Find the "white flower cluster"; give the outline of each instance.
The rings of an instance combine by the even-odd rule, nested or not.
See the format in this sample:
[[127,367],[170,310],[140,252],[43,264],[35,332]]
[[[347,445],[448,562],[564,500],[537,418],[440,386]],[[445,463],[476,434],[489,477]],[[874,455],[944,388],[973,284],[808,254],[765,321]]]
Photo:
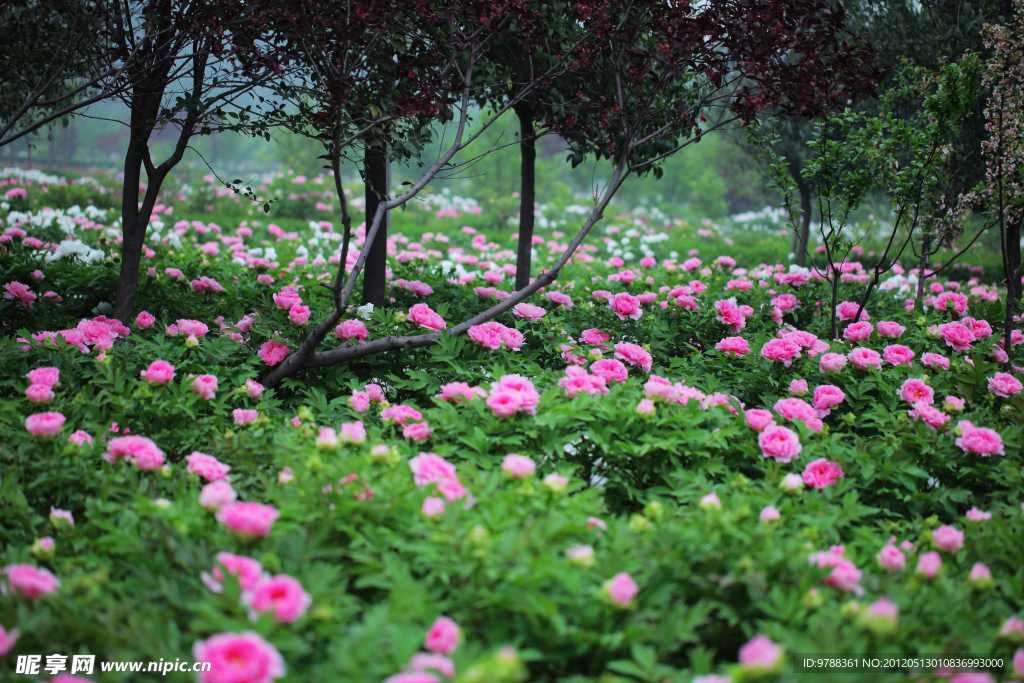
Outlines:
[[70,255],[73,260],[77,260],[85,264],[92,264],[102,261],[106,255],[102,250],[94,249],[78,240],[65,240],[60,243],[55,251],[47,255],[45,260],[48,264],[62,259]]

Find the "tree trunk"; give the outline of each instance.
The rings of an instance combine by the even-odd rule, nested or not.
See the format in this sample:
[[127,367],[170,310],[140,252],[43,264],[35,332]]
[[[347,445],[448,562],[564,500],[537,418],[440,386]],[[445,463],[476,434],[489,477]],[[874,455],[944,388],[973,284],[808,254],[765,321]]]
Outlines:
[[[153,177],[147,177],[147,189],[139,207],[141,176],[148,144],[160,103],[160,97],[148,89],[133,94],[130,118],[129,141],[124,164],[124,181],[122,201],[122,255],[113,316],[127,326],[133,314],[143,247],[151,215],[162,184],[169,170],[178,162],[168,159],[169,166],[165,170],[154,171]],[[163,87],[159,88],[161,95],[166,85],[163,81]]]
[[[142,248],[148,216],[140,231],[139,223],[142,218],[138,204],[144,151],[142,143],[133,131],[130,138],[124,164],[124,181],[122,201],[122,231],[123,241],[121,247],[122,256],[113,317],[127,325],[132,315],[137,288]],[[140,131],[139,136],[146,134]]]
[[520,123],[521,178],[520,197],[520,217],[516,269],[515,290],[519,291],[529,284],[531,272],[532,250],[532,243],[535,221],[535,173],[536,151],[532,106],[528,103],[520,103],[514,107]]
[[[377,137],[372,143],[367,145],[365,153],[365,211],[367,231],[381,201],[386,201],[389,182],[389,162],[386,141]],[[373,244],[367,246],[370,250],[363,271],[363,285],[362,304],[372,303],[375,308],[384,308],[387,300],[386,292],[387,238],[389,217],[385,213]]]
[[831,341],[841,341],[838,329],[838,292],[840,280],[840,274],[838,269],[832,269],[831,275],[832,279],[831,288],[831,325],[830,327]]
[[925,274],[927,268],[931,245],[931,236],[928,232],[923,237],[921,248],[921,256],[918,267],[919,272],[918,275],[919,279],[915,299],[915,310],[919,313],[923,313],[923,302],[925,291],[925,283],[926,279]]
[[796,262],[799,267],[806,267],[808,257],[809,237],[812,214],[812,203],[811,188],[808,182],[801,177],[797,182],[800,197],[801,213],[801,223],[796,255]]
[[1007,228],[1007,240],[1008,292],[1014,301],[1020,301],[1022,297],[1021,269],[1022,261],[1022,256],[1020,243],[1022,226],[1024,222],[1024,211],[1020,220],[1008,223]]

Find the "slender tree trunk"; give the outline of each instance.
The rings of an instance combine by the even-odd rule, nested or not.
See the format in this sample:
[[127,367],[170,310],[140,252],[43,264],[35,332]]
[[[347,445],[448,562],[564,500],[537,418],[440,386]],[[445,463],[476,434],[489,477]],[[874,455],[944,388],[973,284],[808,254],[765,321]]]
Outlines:
[[830,332],[832,341],[840,341],[838,330],[838,292],[840,280],[840,275],[837,269],[832,269],[831,275],[832,279],[831,288],[831,325]]
[[[375,308],[384,308],[387,300],[386,285],[388,215],[385,214],[373,244],[369,246],[369,252],[363,272],[363,285],[362,304],[372,303]],[[380,203],[386,200],[388,188],[389,162],[386,141],[377,137],[372,143],[367,145],[365,153],[365,211],[367,228]]]
[[806,267],[808,256],[808,246],[812,214],[812,203],[811,188],[809,184],[806,180],[800,177],[797,182],[800,197],[801,213],[801,223],[799,237],[797,241],[796,262],[799,267]]
[[141,175],[148,149],[148,144],[160,104],[160,97],[155,92],[162,93],[167,84],[161,81],[155,81],[163,84],[158,88],[148,86],[140,92],[133,93],[130,121],[130,136],[125,158],[122,204],[122,228],[121,263],[113,316],[127,326],[133,314],[144,242],[151,215],[162,185],[169,171],[180,159],[180,154],[176,153],[163,165],[154,171],[152,177],[147,176],[147,187],[140,206]]
[[128,324],[133,312],[146,224],[148,220],[140,226],[142,217],[138,204],[139,200],[144,149],[139,137],[146,134],[142,131],[137,134],[133,131],[130,138],[124,164],[124,181],[122,201],[122,255],[113,316],[124,324]]
[[532,106],[528,103],[522,103],[514,107],[520,123],[521,176],[520,199],[520,218],[516,269],[515,290],[519,291],[529,284],[531,272],[532,250],[532,243],[535,221],[535,171],[536,153]]
[[1020,301],[1022,297],[1021,269],[1022,261],[1022,256],[1020,243],[1022,227],[1024,220],[1024,211],[1020,219],[1007,224],[1007,265],[1010,272],[1008,284],[1008,292],[1015,301]]
[[923,302],[925,290],[925,283],[926,279],[925,274],[928,264],[928,259],[930,254],[931,240],[931,235],[927,233],[923,236],[921,256],[918,266],[919,274],[918,273],[919,280],[916,293],[915,302],[915,308],[918,312],[922,311]]

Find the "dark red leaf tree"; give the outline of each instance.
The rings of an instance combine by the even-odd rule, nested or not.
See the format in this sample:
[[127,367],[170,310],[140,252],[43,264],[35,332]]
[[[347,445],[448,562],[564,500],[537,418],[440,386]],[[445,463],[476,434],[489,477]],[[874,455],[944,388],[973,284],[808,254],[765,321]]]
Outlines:
[[[603,214],[613,196],[630,174],[656,171],[662,161],[713,130],[753,121],[758,112],[769,107],[791,115],[813,116],[841,101],[866,91],[873,92],[878,83],[873,50],[858,43],[846,30],[846,16],[840,8],[817,0],[788,0],[781,2],[722,1],[692,4],[656,0],[623,4],[596,0],[571,5],[582,32],[564,60],[579,79],[581,107],[556,123],[556,129],[581,153],[591,153],[613,161],[613,173],[594,197],[591,211],[555,265],[505,300],[444,332],[456,336],[505,312],[554,281]],[[381,338],[358,345],[342,345],[318,351],[329,330],[344,315],[349,297],[385,213],[411,199],[474,137],[464,135],[475,68],[486,58],[485,44],[475,51],[469,43],[453,67],[464,83],[455,140],[423,176],[403,194],[380,204],[368,224],[366,243],[335,303],[335,311],[295,351],[268,373],[263,382],[272,388],[305,368],[329,366],[383,351],[421,347],[437,343],[441,333]],[[512,97],[495,116],[517,104]],[[532,80],[540,85],[549,74],[539,74]],[[523,88],[521,98],[529,97],[532,88]]]

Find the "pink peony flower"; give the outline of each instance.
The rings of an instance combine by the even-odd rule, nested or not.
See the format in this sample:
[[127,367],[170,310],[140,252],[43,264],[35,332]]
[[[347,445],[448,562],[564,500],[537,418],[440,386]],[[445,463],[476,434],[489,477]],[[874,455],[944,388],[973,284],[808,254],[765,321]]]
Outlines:
[[37,295],[31,291],[29,287],[16,281],[13,281],[4,285],[4,298],[9,299],[16,299],[29,310],[33,309],[33,303],[36,299]]
[[384,679],[383,683],[441,683],[440,679],[432,673],[423,671],[409,671],[395,674]]
[[768,410],[758,409],[745,410],[745,419],[749,427],[755,431],[760,432],[771,426],[775,425],[774,420],[774,416],[772,412]]
[[598,376],[603,378],[608,382],[614,381],[620,383],[625,382],[628,377],[628,372],[626,368],[620,361],[612,359],[602,359],[592,364],[590,368],[590,372]]
[[823,490],[828,486],[836,483],[836,481],[844,476],[841,468],[837,463],[826,461],[823,457],[808,464],[805,469],[802,475],[806,485],[815,487],[819,490]]
[[531,458],[512,453],[506,456],[502,462],[501,469],[513,478],[519,479],[531,477],[536,472],[536,464]]
[[237,577],[240,589],[244,591],[252,589],[263,576],[262,564],[254,559],[225,552],[218,552],[216,556],[216,564],[208,575],[205,571],[202,575],[203,581],[212,592],[220,593],[224,590],[222,584],[225,580],[223,570],[227,571],[228,575]]
[[265,389],[263,385],[250,379],[246,379],[245,383],[239,388],[238,393],[250,396],[255,399],[259,399],[262,395]]
[[603,595],[615,605],[620,608],[626,608],[630,607],[639,589],[636,583],[628,573],[624,572],[619,572],[601,586]]
[[151,384],[162,385],[168,383],[174,379],[175,375],[175,367],[168,362],[163,360],[159,360],[151,363],[147,370],[141,372],[141,377]]
[[761,356],[769,360],[782,362],[785,367],[790,367],[794,359],[799,358],[801,354],[800,346],[788,339],[772,339],[765,344],[761,350]]
[[513,307],[512,312],[515,317],[531,321],[539,320],[546,315],[546,310],[539,306],[525,302],[521,302]]
[[976,522],[986,521],[991,519],[992,513],[983,511],[974,506],[966,513],[966,517],[969,521]]
[[795,396],[801,396],[806,395],[809,391],[809,389],[807,381],[802,379],[795,379],[790,382],[790,393]]
[[957,351],[965,351],[971,349],[976,337],[970,329],[959,323],[954,322],[943,324],[938,326],[938,332],[940,337],[945,341],[947,345]]
[[914,352],[906,346],[897,344],[886,346],[883,350],[883,354],[885,361],[894,366],[905,364],[909,365],[915,356]]
[[848,358],[855,368],[866,371],[868,367],[873,367],[877,369],[881,369],[881,355],[877,352],[871,349],[864,347],[859,347],[848,353]]
[[788,463],[798,458],[802,448],[797,434],[788,428],[776,425],[765,428],[758,437],[758,441],[763,457],[770,457],[781,463]]
[[487,405],[497,412],[490,399],[498,395],[504,395],[511,394],[518,402],[518,408],[531,415],[536,415],[540,399],[540,395],[531,381],[519,375],[502,375],[498,382],[491,385],[491,396],[488,400]]
[[204,399],[209,400],[213,399],[218,388],[218,381],[216,377],[208,374],[204,374],[193,378],[192,383],[193,391]]
[[813,406],[816,417],[821,418],[830,414],[831,409],[842,403],[845,398],[844,392],[834,385],[821,385],[815,388],[813,396]]
[[842,555],[843,547],[832,547],[829,551],[813,553],[809,556],[809,562],[811,566],[816,566],[820,568],[833,568],[829,575],[825,578],[824,583],[843,591],[861,594],[863,590],[859,583],[864,573],[855,566],[857,565]]
[[[340,426],[340,442],[344,444],[360,444],[366,442],[366,434],[365,427],[362,421],[348,423],[342,423]],[[429,430],[427,434],[433,431],[424,423],[421,424]],[[419,441],[424,439],[415,439]]]
[[647,416],[655,414],[656,408],[654,402],[649,399],[642,399],[635,408],[635,412],[640,415]]
[[425,303],[420,303],[411,307],[408,314],[409,321],[422,327],[429,330],[438,331],[446,328],[447,326],[445,321]]
[[441,616],[436,619],[425,636],[424,647],[433,654],[449,655],[456,650],[461,640],[461,630],[453,620],[445,616]]
[[935,300],[935,306],[936,310],[953,312],[958,316],[962,316],[968,312],[968,299],[965,295],[954,292],[941,292]]
[[141,311],[136,317],[135,322],[137,327],[141,329],[148,329],[152,328],[155,322],[155,317],[146,311]]
[[877,326],[879,335],[886,338],[899,338],[905,331],[905,327],[895,322],[887,321],[880,321]]
[[822,374],[830,372],[840,372],[845,368],[848,359],[845,355],[837,353],[826,353],[821,358],[819,362],[819,370]]
[[288,356],[289,352],[288,347],[283,343],[276,341],[268,341],[261,345],[258,355],[266,364],[273,366],[281,362]]
[[452,660],[442,655],[422,653],[416,653],[410,660],[408,667],[412,672],[424,672],[429,669],[434,670],[450,678],[455,678],[455,665]]
[[59,384],[59,370],[55,367],[45,367],[32,370],[26,375],[31,385],[41,385],[52,388]]
[[486,348],[495,349],[501,348],[502,344],[502,332],[506,329],[504,325],[494,321],[472,326],[468,329],[467,333],[471,340]]
[[1011,375],[1006,373],[997,372],[993,377],[989,379],[988,386],[989,392],[999,397],[1006,398],[1013,396],[1019,395],[1024,387],[1020,381]]
[[48,438],[55,437],[60,431],[66,420],[63,414],[58,412],[45,412],[27,416],[25,421],[25,425],[28,432],[34,436]]
[[368,331],[364,323],[359,320],[345,320],[335,328],[335,333],[337,337],[355,344],[361,343],[367,339],[369,335]]
[[716,344],[715,348],[720,351],[726,354],[731,353],[738,356],[742,356],[751,351],[749,344],[743,337],[725,337]]
[[886,569],[896,571],[902,570],[905,566],[906,559],[904,553],[897,548],[891,542],[883,547],[876,556],[880,565]]
[[211,662],[211,670],[199,673],[197,679],[198,683],[269,683],[286,675],[286,670],[284,661],[277,649],[255,632],[250,631],[239,634],[233,633],[223,633],[215,635],[205,641],[196,642],[193,648],[193,660],[198,661]]
[[844,337],[853,342],[860,342],[869,338],[873,330],[871,323],[861,321],[849,325],[844,332]]
[[810,404],[800,398],[790,397],[791,398],[781,399],[773,406],[774,410],[787,420],[792,421],[797,420],[802,421],[806,421],[814,417],[814,410]]
[[759,516],[760,521],[765,522],[780,519],[781,515],[776,507],[769,505],[762,509]]
[[641,347],[635,344],[627,342],[621,342],[614,345],[615,352],[614,357],[621,360],[625,361],[631,365],[641,368],[644,372],[649,373],[652,367],[652,358],[651,354]]
[[359,414],[364,414],[369,409],[370,401],[368,394],[365,392],[356,391],[349,397],[348,402],[351,408]]
[[900,389],[900,397],[905,401],[912,403],[923,402],[927,404],[932,404],[934,400],[934,390],[921,379],[912,378],[904,381]]
[[93,443],[93,437],[88,433],[82,430],[77,430],[69,436],[69,441],[80,447],[87,442],[91,446]]
[[994,455],[1005,455],[1002,439],[998,433],[991,429],[974,427],[970,422],[962,421],[958,426],[961,430],[961,436],[955,440],[955,444],[960,447],[966,453],[971,453],[987,457]]
[[289,318],[292,323],[299,326],[305,325],[309,320],[311,313],[310,309],[306,306],[302,305],[294,305],[289,310]]
[[515,328],[507,328],[507,327],[502,330],[501,334],[502,342],[506,348],[513,350],[519,350],[525,342],[525,336]]
[[186,319],[179,319],[176,323],[179,333],[184,336],[189,336],[194,335],[197,339],[205,336],[209,330],[207,325],[199,321]]
[[386,422],[393,419],[399,425],[406,426],[414,422],[420,421],[423,417],[422,413],[411,406],[401,404],[387,408],[381,412],[381,419]]
[[238,426],[255,423],[259,416],[259,411],[254,409],[234,409],[232,412],[234,423]]
[[784,655],[784,649],[776,644],[767,635],[758,635],[742,646],[739,651],[739,659],[742,669],[755,675],[773,672],[781,666]]
[[56,396],[49,386],[41,384],[32,384],[26,390],[26,396],[30,402],[40,404],[45,403],[53,399]]
[[934,551],[929,551],[921,555],[916,569],[916,573],[933,579],[938,573],[942,566],[943,562],[938,552]]
[[273,295],[274,304],[286,311],[290,311],[293,307],[301,304],[302,300],[298,293],[294,291],[286,290]]
[[407,425],[403,427],[403,437],[411,441],[420,442],[426,441],[434,431],[427,422],[420,422]]
[[112,439],[107,445],[107,450],[102,456],[105,461],[114,464],[123,458],[143,470],[153,470],[161,468],[165,462],[165,456],[162,450],[151,440],[145,437],[134,435]]
[[958,551],[963,547],[964,539],[964,533],[952,526],[948,525],[944,525],[937,528],[931,533],[935,544],[939,549],[954,552]]
[[428,518],[433,518],[443,514],[445,511],[445,501],[443,498],[432,496],[428,496],[424,501],[421,508],[421,512]]
[[13,649],[20,637],[20,633],[18,629],[13,629],[9,631],[0,626],[0,660],[4,657]]
[[288,575],[280,574],[272,577],[264,577],[250,590],[242,593],[241,602],[257,613],[272,612],[275,622],[293,623],[304,615],[312,603],[312,598],[303,588],[298,580]]
[[934,407],[923,401],[913,402],[913,409],[907,412],[912,419],[917,420],[921,420],[934,429],[939,429],[950,420],[950,416]]
[[594,328],[584,330],[581,334],[581,340],[586,343],[595,345],[604,344],[610,340],[610,336],[609,334]]
[[1014,615],[1006,619],[1000,629],[999,636],[1002,638],[1018,641],[1024,640],[1024,621]]
[[227,526],[229,530],[244,538],[266,537],[270,534],[274,522],[280,517],[280,513],[274,507],[253,502],[237,502],[221,508],[216,517],[218,521]]
[[200,504],[204,509],[217,511],[226,505],[229,505],[235,502],[237,498],[237,494],[227,480],[218,480],[204,485],[200,492],[198,500]]
[[487,396],[487,392],[479,387],[472,387],[468,384],[464,382],[453,382],[440,386],[441,392],[435,396],[435,398],[456,403],[460,403],[464,401]]
[[734,298],[724,300],[719,300],[714,303],[715,308],[718,313],[717,320],[722,323],[731,327],[733,331],[737,332],[746,326],[746,317]]
[[[853,319],[860,307],[858,303],[846,301],[840,303],[837,307],[836,313],[840,320],[845,321]],[[866,310],[861,310],[860,319],[862,321],[871,319]]]
[[948,370],[950,367],[950,360],[946,357],[940,354],[932,353],[925,353],[922,357],[922,363],[927,367],[931,369],[937,369]]
[[609,301],[608,308],[614,312],[621,321],[627,318],[634,320],[638,320],[642,314],[641,304],[638,298],[627,293],[620,293],[613,296]]
[[188,464],[186,471],[189,473],[195,473],[210,482],[226,479],[231,467],[221,462],[213,456],[207,455],[197,451],[193,451],[186,459]]
[[420,452],[418,456],[413,458],[409,462],[409,466],[414,475],[414,482],[416,486],[422,488],[431,483],[437,483],[445,479],[457,480],[456,467],[437,454]]
[[0,570],[0,574],[5,575],[8,587],[14,593],[20,594],[26,598],[32,600],[54,592],[60,587],[61,583],[52,573],[45,569],[41,569],[29,564],[10,564]]

